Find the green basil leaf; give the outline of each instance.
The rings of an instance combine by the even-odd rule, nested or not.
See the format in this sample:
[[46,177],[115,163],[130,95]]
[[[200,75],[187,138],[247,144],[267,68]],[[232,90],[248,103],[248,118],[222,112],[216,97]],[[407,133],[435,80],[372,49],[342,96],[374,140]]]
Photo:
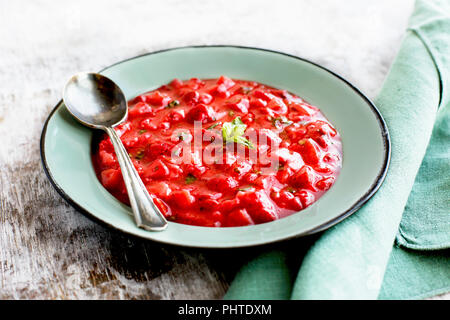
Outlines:
[[222,129],[222,133],[224,142],[233,142],[245,145],[246,146],[251,149],[255,148],[253,144],[247,139],[244,136],[247,125],[243,123],[240,117],[236,117],[232,122],[227,122],[223,124]]
[[191,174],[188,174],[185,179],[185,183],[187,184],[191,184],[197,180],[197,178]]

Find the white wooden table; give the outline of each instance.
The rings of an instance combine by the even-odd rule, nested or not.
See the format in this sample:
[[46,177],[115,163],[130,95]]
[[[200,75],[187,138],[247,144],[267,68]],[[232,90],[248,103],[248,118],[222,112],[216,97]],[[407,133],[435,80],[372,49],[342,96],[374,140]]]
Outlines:
[[238,0],[210,1],[206,0],[134,1],[20,1],[0,1],[0,285],[0,299],[128,299],[190,299],[221,298],[244,258],[234,252],[181,249],[140,240],[99,226],[66,204],[53,189],[45,176],[40,163],[39,138],[44,121],[61,96],[62,86],[71,74],[84,70],[96,71],[117,61],[147,52],[177,46],[211,44],[229,44],[262,47],[301,56],[323,65],[340,74],[358,86],[370,97],[374,97],[379,89],[398,48],[413,6],[413,0],[360,0],[244,1]]

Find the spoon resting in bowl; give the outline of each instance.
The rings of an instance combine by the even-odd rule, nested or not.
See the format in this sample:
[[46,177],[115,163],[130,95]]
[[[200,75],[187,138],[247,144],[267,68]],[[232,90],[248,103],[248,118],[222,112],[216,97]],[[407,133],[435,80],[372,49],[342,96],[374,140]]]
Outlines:
[[126,99],[121,89],[110,79],[102,75],[95,73],[80,73],[71,77],[64,89],[63,96],[63,100],[68,110],[79,122],[88,127],[105,131],[108,135],[113,145],[121,170],[129,198],[135,221],[137,226],[149,231],[161,231],[167,228],[168,222],[156,206],[139,176],[127,152],[115,130],[114,127],[127,119],[128,111]]

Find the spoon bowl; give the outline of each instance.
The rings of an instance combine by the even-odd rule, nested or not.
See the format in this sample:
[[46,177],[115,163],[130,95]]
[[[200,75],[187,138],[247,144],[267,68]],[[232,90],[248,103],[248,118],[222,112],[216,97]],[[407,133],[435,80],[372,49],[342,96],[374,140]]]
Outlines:
[[102,127],[114,126],[124,121],[127,117],[127,105],[125,97],[122,91],[111,79],[96,73],[80,73],[71,77],[65,87],[63,97],[66,106],[70,113],[83,124],[89,127],[97,129],[102,129]]

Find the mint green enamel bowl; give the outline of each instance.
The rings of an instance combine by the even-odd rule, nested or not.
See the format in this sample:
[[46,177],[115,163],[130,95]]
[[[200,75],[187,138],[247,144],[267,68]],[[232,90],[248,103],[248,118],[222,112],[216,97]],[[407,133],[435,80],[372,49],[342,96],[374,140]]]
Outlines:
[[44,169],[55,188],[66,200],[80,211],[114,228],[139,237],[175,245],[211,248],[224,248],[260,245],[322,231],[339,222],[359,209],[378,189],[384,178],[389,164],[390,150],[389,136],[385,123],[376,108],[360,91],[343,79],[326,69],[306,60],[285,54],[261,49],[229,46],[203,46],[171,49],[139,56],[113,65],[100,72],[109,77],[121,87],[128,99],[166,83],[174,78],[187,79],[194,77],[203,78],[216,78],[223,75],[233,78],[251,80],[287,90],[304,98],[314,105],[318,106],[340,133],[343,141],[343,167],[338,179],[331,189],[313,205],[300,212],[273,222],[247,227],[216,228],[189,226],[170,222],[167,230],[162,232],[150,232],[136,227],[130,209],[115,199],[100,183],[96,177],[91,160],[91,143],[93,131],[77,123],[67,112],[61,101],[50,115],[43,129],[41,140],[41,152]]

